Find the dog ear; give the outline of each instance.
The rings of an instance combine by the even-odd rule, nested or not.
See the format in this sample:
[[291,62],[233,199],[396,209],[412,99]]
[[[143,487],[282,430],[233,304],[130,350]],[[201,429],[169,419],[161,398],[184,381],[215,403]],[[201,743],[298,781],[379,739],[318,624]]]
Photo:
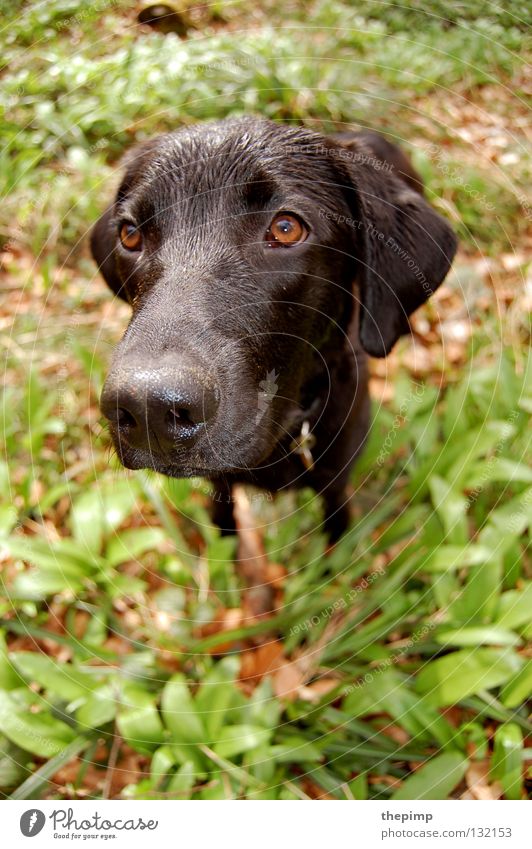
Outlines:
[[354,219],[352,229],[356,230],[357,258],[359,267],[356,279],[360,288],[360,340],[363,347],[371,356],[386,357],[400,336],[409,332],[408,316],[429,298],[442,282],[448,272],[457,248],[457,240],[448,223],[432,209],[420,193],[409,186],[366,149],[367,156],[359,150],[352,158],[340,156],[339,166],[343,172],[343,180]]
[[127,297],[116,265],[116,223],[114,215],[114,203],[103,214],[93,227],[90,236],[90,243],[92,255],[102,275],[109,286],[118,296],[127,301]]

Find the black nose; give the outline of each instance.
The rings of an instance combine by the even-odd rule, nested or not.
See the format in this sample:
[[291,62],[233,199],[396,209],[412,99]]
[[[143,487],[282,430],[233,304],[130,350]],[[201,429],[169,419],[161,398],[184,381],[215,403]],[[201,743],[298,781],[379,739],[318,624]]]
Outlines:
[[167,367],[136,367],[132,368],[114,368],[106,380],[100,401],[101,412],[116,428],[118,436],[123,438],[132,446],[155,452],[161,448],[165,450],[193,441],[205,425],[214,418],[218,404],[215,390],[197,370]]

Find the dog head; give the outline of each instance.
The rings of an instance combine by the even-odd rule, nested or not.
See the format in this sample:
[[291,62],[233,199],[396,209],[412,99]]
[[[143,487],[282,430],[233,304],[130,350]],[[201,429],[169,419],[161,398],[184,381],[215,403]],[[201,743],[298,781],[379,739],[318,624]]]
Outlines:
[[307,130],[254,119],[242,119],[200,126],[161,136],[137,148],[125,160],[125,175],[114,203],[93,228],[91,243],[94,257],[109,286],[132,306],[132,319],[115,354],[101,400],[120,459],[129,468],[149,467],[171,476],[198,474],[213,477],[263,464],[301,412],[305,392],[316,370],[327,368],[321,351],[337,337],[341,345],[355,305],[359,301],[360,343],[373,356],[386,356],[400,335],[409,331],[408,316],[431,295],[446,275],[456,249],[455,237],[446,222],[403,180],[382,166],[363,141],[349,151],[338,142]]

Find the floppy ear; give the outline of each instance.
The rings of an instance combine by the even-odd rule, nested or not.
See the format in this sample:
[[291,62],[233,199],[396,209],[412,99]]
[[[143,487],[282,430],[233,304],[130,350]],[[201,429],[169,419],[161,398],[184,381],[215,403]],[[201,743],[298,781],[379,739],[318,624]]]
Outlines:
[[360,287],[361,306],[360,313],[360,340],[363,347],[370,355],[377,357],[386,356],[400,336],[409,332],[408,316],[427,300],[444,280],[456,252],[457,240],[448,223],[434,211],[420,194],[391,172],[375,168],[375,158],[358,154],[351,162],[344,159],[340,166],[344,171],[344,183],[355,221],[357,249],[360,266],[357,281]]
[[114,292],[123,299],[128,300],[121,279],[118,273],[116,262],[116,229],[114,215],[114,203],[103,214],[93,227],[90,236],[90,244],[93,257],[105,281]]

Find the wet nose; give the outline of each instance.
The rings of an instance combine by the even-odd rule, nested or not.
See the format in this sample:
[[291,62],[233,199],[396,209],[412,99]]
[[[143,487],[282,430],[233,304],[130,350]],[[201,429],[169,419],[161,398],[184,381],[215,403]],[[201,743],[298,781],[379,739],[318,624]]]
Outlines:
[[166,450],[194,440],[205,425],[214,418],[218,404],[215,390],[201,373],[193,369],[155,368],[114,368],[105,382],[100,402],[102,413],[116,428],[118,436],[123,438],[132,446],[151,451],[161,448]]

